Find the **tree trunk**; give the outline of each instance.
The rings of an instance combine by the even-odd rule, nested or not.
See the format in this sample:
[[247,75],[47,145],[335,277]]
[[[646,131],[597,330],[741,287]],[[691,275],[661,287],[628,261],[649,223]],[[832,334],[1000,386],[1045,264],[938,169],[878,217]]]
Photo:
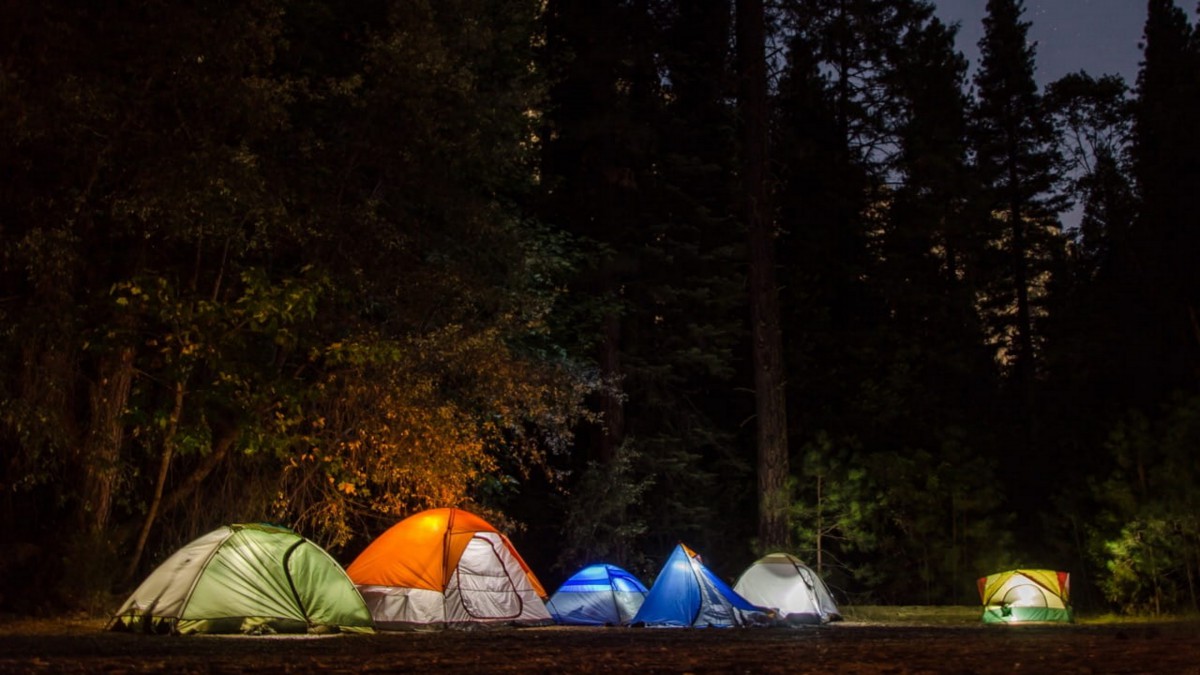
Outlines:
[[160,512],[165,513],[176,506],[193,493],[210,473],[223,462],[238,439],[240,431],[231,431],[221,436],[213,445],[213,449],[200,465],[169,494],[165,496],[160,507]]
[[817,515],[816,538],[816,571],[818,576],[823,576],[823,539],[824,535],[823,502],[823,475],[817,475]]
[[164,435],[162,453],[159,470],[154,489],[154,493],[123,580],[128,581],[134,576],[141,559],[151,529],[157,517],[162,501],[164,489],[176,446],[176,439],[185,396],[184,381],[176,382],[174,397],[174,403]]
[[120,455],[124,426],[121,418],[130,394],[135,350],[126,345],[100,358],[97,381],[90,388],[90,420],[89,429],[84,441],[82,457],[84,470],[83,497],[79,516],[81,528],[92,534],[102,534],[108,527],[115,487],[118,479]]
[[[1016,355],[1016,369],[1024,405],[1028,406],[1032,405],[1031,396],[1032,386],[1035,375],[1035,352],[1033,342],[1032,312],[1029,294],[1027,225],[1024,221],[1025,213],[1019,200],[1014,198],[1010,203],[1009,215],[1012,234],[1012,259],[1016,304]],[[1014,167],[1010,171],[1011,190],[1017,191],[1018,179],[1016,171]]]
[[765,56],[765,20],[763,0],[736,0],[738,74],[741,87],[739,102],[743,128],[743,213],[749,237],[749,277],[757,419],[757,464],[759,499],[759,546],[765,550],[787,549],[790,541],[789,511],[790,501],[787,491],[788,465],[787,425],[778,290],[775,278],[773,243],[774,232],[766,182],[768,154],[767,146],[768,120]]
[[[606,391],[601,394],[601,409],[603,413],[603,430],[599,441],[597,459],[604,465],[611,464],[624,437],[624,401],[619,391]],[[615,383],[621,379],[620,341],[622,318],[618,312],[613,310],[604,319],[604,338],[600,346],[599,364],[602,375],[608,380]]]
[[1197,603],[1197,595],[1193,569],[1194,568],[1192,552],[1188,546],[1184,551],[1184,563],[1188,585],[1189,597],[1193,611],[1200,609]]

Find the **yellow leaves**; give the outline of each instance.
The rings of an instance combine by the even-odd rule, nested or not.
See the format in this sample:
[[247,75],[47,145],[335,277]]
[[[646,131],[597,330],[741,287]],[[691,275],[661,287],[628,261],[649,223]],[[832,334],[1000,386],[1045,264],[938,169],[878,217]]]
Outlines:
[[144,295],[142,289],[136,283],[130,282],[118,282],[111,287],[110,294],[116,295],[115,303],[121,307],[129,307],[132,301]]
[[328,413],[312,416],[311,431],[324,441],[319,449],[301,456],[317,455],[322,465],[322,482],[331,488],[322,499],[338,501],[349,498],[364,498],[366,508],[388,512],[407,510],[419,506],[462,500],[495,465],[480,434],[480,428],[466,410],[441,402],[431,405],[421,397],[413,399],[403,387],[386,391],[381,387],[339,387],[334,388],[342,394],[329,402]]
[[472,500],[473,492],[497,474],[501,457],[527,467],[545,462],[544,449],[537,445],[546,435],[526,436],[528,426],[562,428],[553,434],[566,438],[587,388],[566,372],[541,363],[527,361],[510,348],[503,331],[457,324],[440,327],[428,333],[389,340],[371,333],[330,343],[318,352],[319,366],[325,375],[310,390],[317,400],[293,415],[309,444],[285,470],[288,509],[304,526],[335,533],[348,526],[346,521],[370,513],[402,513],[417,509]]

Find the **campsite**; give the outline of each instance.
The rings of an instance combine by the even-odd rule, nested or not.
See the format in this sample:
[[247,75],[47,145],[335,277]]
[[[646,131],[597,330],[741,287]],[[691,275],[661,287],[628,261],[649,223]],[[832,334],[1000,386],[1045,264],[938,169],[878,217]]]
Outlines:
[[379,537],[345,571],[316,544],[286,528],[260,524],[237,524],[219,528],[180,548],[153,571],[110,618],[0,619],[0,671],[25,672],[418,672],[467,673],[592,672],[769,673],[1068,672],[1091,673],[1200,672],[1200,622],[1075,622],[1069,606],[1069,573],[1046,570],[1011,570],[979,579],[982,607],[839,606],[819,577],[795,556],[778,553],[759,558],[731,586],[708,568],[697,551],[678,543],[649,589],[625,569],[609,564],[590,565],[573,574],[551,598],[508,539],[477,515],[458,509],[432,509],[409,516]]
[[843,607],[847,620],[821,627],[722,629],[658,629],[579,627],[511,628],[482,631],[382,632],[374,634],[291,637],[195,636],[161,637],[102,631],[103,620],[0,620],[0,672],[149,672],[198,673],[351,672],[525,673],[540,672],[744,673],[1107,673],[1200,673],[1200,622],[1084,622],[1072,625],[989,626],[981,624],[975,607]]
[[[1200,356],[1200,11],[1195,0],[1087,0],[1112,7],[1048,20],[1045,0],[260,0],[245,1],[4,2],[0,19],[0,289],[0,671],[112,671],[1187,672],[1200,664]],[[1129,67],[1118,77],[1088,57],[1050,78],[1035,46],[1052,55],[1073,34],[1101,53],[1123,45]],[[1125,31],[1102,41],[1093,20]]]

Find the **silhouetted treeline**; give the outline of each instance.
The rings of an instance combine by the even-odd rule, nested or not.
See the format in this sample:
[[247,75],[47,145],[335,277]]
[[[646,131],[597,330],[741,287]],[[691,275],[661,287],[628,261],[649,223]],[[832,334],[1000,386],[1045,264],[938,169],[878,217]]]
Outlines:
[[1155,612],[1200,610],[1200,209],[1200,31],[1172,0],[1148,0],[1138,82],[1081,71],[1041,89],[1023,0],[989,0],[978,64],[968,64],[929,0],[437,0],[252,0],[235,6],[134,2],[7,3],[0,18],[0,372],[0,611],[34,612],[66,603],[99,611],[177,546],[223,523],[264,520],[290,525],[348,560],[385,527],[420,507],[466,505],[506,528],[550,587],[585,562],[614,561],[650,579],[676,541],[687,541],[715,571],[733,575],[766,549],[787,545],[822,573],[844,602],[975,603],[975,578],[1018,565],[1071,570],[1079,605]]

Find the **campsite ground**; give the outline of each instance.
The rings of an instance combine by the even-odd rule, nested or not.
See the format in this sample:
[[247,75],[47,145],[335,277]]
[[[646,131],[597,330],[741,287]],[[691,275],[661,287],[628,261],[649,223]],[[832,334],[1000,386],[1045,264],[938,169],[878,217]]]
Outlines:
[[791,673],[1200,673],[1200,620],[1148,622],[1085,621],[1074,625],[983,626],[972,608],[881,607],[849,609],[847,621],[823,627],[690,630],[619,628],[543,628],[306,637],[156,637],[103,632],[101,620],[0,620],[0,672],[149,672],[198,673],[370,672],[509,673],[548,672],[734,673],[786,672]]

